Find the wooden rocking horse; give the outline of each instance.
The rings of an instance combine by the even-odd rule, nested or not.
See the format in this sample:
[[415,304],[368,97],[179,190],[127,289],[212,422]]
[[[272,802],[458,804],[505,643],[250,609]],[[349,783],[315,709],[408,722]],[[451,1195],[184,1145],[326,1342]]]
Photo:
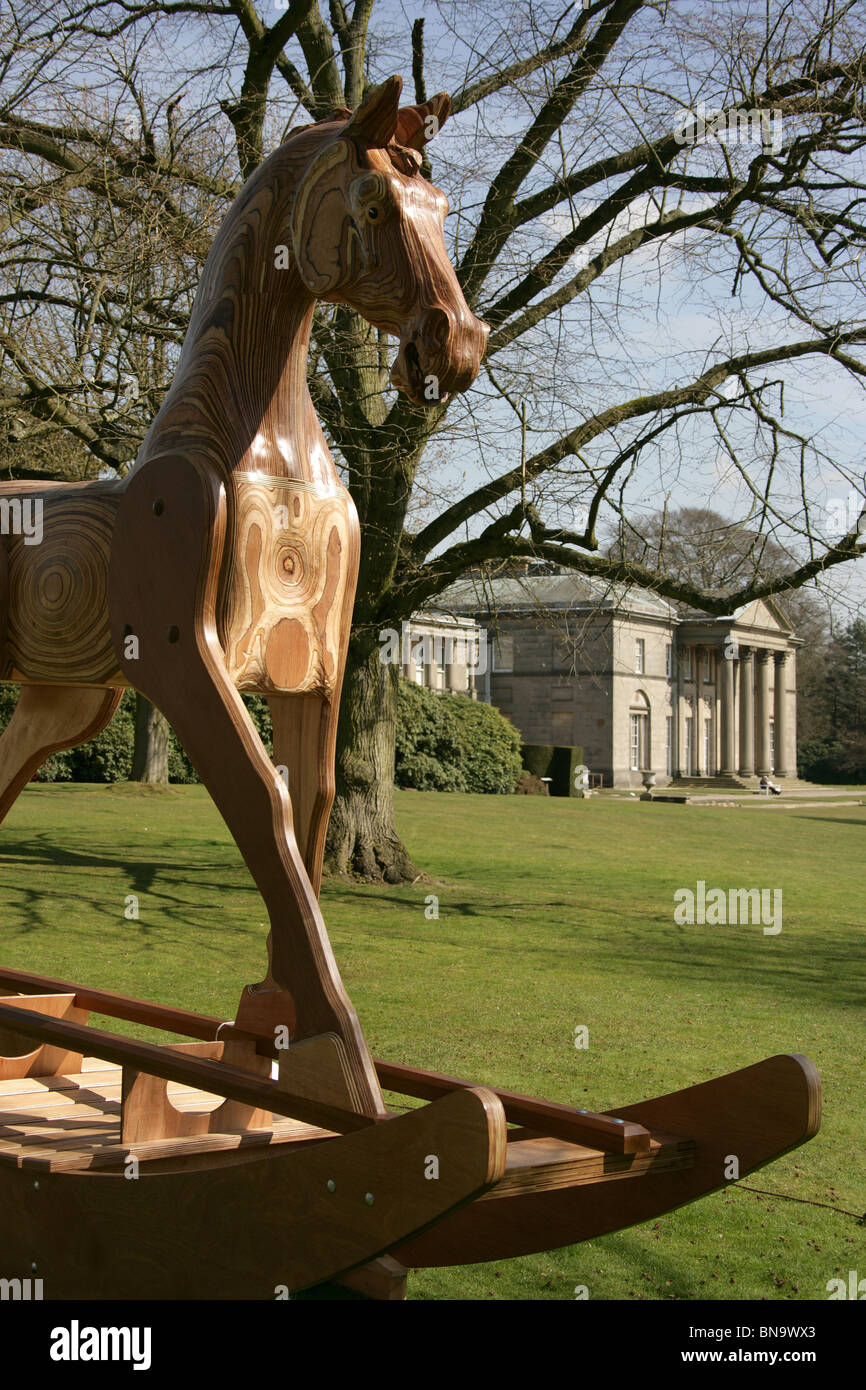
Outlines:
[[[392,77],[361,104],[292,134],[245,183],[208,256],[173,384],[127,479],[87,484],[3,484],[0,496],[41,502],[44,538],[0,537],[0,679],[20,682],[21,698],[0,743],[0,819],[47,755],[91,738],[110,721],[125,687],[138,688],[167,715],[235,838],[270,913],[269,969],[262,983],[244,988],[233,1023],[13,970],[0,973],[0,1246],[4,1277],[40,1275],[46,1298],[269,1298],[340,1276],[379,1296],[401,1296],[407,1265],[466,1263],[570,1244],[659,1214],[725,1184],[732,1154],[743,1174],[814,1135],[819,1125],[820,1082],[807,1059],[785,1055],[662,1098],[599,1115],[373,1059],[337,968],[317,900],[333,781],[336,720],[357,576],[360,534],[354,506],[333,465],[306,386],[307,351],[315,301],[343,302],[400,341],[391,381],[420,405],[432,377],[441,393],[465,390],[477,374],[488,331],[467,307],[443,242],[446,199],[421,173],[424,138],[448,117],[448,96],[400,109],[401,80]],[[199,1039],[158,1047],[86,1026],[91,1010]],[[269,760],[239,695],[264,693],[274,718],[274,761]],[[383,1104],[382,1088],[434,1102],[398,1116]]]

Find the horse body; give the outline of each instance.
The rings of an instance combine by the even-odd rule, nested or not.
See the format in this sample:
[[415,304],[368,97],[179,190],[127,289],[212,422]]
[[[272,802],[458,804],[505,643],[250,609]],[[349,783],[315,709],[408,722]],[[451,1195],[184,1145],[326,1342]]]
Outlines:
[[[205,266],[172,385],[126,479],[88,484],[4,485],[0,497],[26,494],[42,504],[44,535],[37,546],[21,535],[0,537],[0,679],[21,681],[22,698],[0,743],[0,819],[47,753],[88,739],[112,718],[124,686],[135,686],[165,712],[227,822],[265,899],[271,920],[271,964],[262,992],[294,993],[295,1039],[329,1040],[313,1067],[320,1094],[324,1067],[341,1102],[377,1112],[382,1099],[357,1019],[342,986],[316,902],[334,781],[336,723],[359,561],[359,525],[352,498],[340,481],[306,386],[307,352],[316,300],[349,304],[374,326],[401,337],[391,380],[420,404],[432,379],[439,395],[468,387],[478,370],[488,331],[466,306],[441,236],[447,200],[419,174],[426,122],[447,116],[447,97],[399,111],[400,82],[395,77],[374,92],[353,116],[345,112],[293,135],[249,178],[215,239]],[[269,698],[274,728],[274,772],[237,691],[260,692]]]

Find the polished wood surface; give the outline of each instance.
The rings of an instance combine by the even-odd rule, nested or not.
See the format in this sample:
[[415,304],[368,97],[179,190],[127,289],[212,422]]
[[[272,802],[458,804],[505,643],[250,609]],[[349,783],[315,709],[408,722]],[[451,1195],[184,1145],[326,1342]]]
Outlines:
[[[635,1121],[654,1133],[694,1140],[693,1157],[686,1165],[651,1164],[639,1181],[576,1183],[558,1190],[508,1191],[497,1201],[495,1188],[488,1200],[477,1202],[392,1252],[399,1261],[410,1267],[474,1263],[517,1256],[573,1244],[656,1217],[729,1184],[730,1156],[737,1157],[741,1177],[814,1136],[820,1124],[820,1083],[813,1064],[799,1055],[779,1055],[731,1074],[658,1098],[618,1108],[616,1114]],[[643,1162],[643,1154],[631,1161]]]
[[[420,173],[428,115],[446,119],[447,97],[400,110],[401,79],[394,78],[370,92],[360,107],[296,131],[250,176],[215,239],[203,271],[175,378],[128,477],[116,482],[56,486],[0,485],[1,494],[39,502],[43,510],[41,541],[20,534],[0,537],[0,678],[23,681],[22,712],[32,706],[27,683],[39,685],[48,727],[14,719],[0,741],[0,813],[8,809],[46,750],[67,746],[111,714],[114,692],[101,704],[65,694],[83,685],[139,689],[165,713],[225,818],[266,902],[271,926],[271,964],[262,992],[284,992],[294,1004],[294,1042],[334,1036],[341,1063],[335,1078],[331,1045],[317,1048],[344,1105],[374,1116],[385,1108],[358,1018],[341,983],[317,902],[326,827],[333,794],[336,721],[359,564],[359,529],[355,507],[334,466],[306,384],[310,328],[317,299],[348,304],[374,325],[399,337],[393,383],[420,404],[432,379],[440,395],[467,388],[477,374],[488,331],[468,310],[443,242],[444,197]],[[273,703],[279,773],[269,760],[237,691],[264,693]]]
[[[551,1136],[589,1144],[610,1153],[631,1154],[650,1150],[650,1136],[645,1127],[631,1120],[577,1109],[557,1102],[536,1099],[498,1088],[492,1088],[503,1104],[508,1121]],[[468,1088],[475,1083],[409,1066],[377,1061],[376,1066],[380,1083],[385,1089],[422,1098],[433,1099],[455,1090]]]
[[343,1133],[369,1127],[375,1120],[360,1113],[292,1094],[271,1081],[262,1079],[232,1067],[160,1046],[134,1040],[91,1027],[86,1028],[41,1016],[24,1008],[14,1008],[0,1002],[0,1026],[14,1027],[15,1031],[42,1042],[68,1045],[122,1066],[126,1065],[166,1080],[194,1086],[257,1108],[269,1108],[275,1113],[301,1119]]
[[[490,1093],[481,1089],[457,1094],[360,1132],[316,1143],[267,1145],[249,1162],[239,1153],[216,1165],[148,1172],[131,1181],[121,1173],[41,1170],[34,1182],[33,1171],[0,1162],[0,1223],[5,1277],[36,1275],[44,1280],[46,1299],[274,1299],[279,1287],[294,1290],[322,1282],[384,1254],[408,1232],[415,1232],[482,1193],[505,1173],[505,1121],[500,1102]],[[430,1153],[449,1156],[435,1182],[425,1178]]]
[[[0,1082],[0,1164],[39,1171],[107,1170],[122,1171],[133,1157],[151,1173],[163,1171],[167,1165],[212,1166],[244,1157],[253,1162],[260,1150],[273,1144],[314,1142],[337,1137],[334,1131],[276,1115],[265,1129],[231,1126],[230,1117],[223,1108],[223,1130],[190,1125],[192,1133],[167,1135],[160,1138],[122,1140],[122,1120],[124,1068],[93,1058],[84,1058],[81,1070],[51,1077],[28,1077]],[[171,1090],[171,1107],[181,1115],[214,1114],[220,1106],[220,1097],[195,1087],[175,1085]]]

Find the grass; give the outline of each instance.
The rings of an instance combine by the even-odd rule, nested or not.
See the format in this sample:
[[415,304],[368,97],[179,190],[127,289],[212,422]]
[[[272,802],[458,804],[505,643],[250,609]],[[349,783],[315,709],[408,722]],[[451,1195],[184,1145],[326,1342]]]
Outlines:
[[[430,879],[398,889],[331,881],[322,904],[340,965],[374,1054],[598,1110],[662,1093],[783,1051],[803,1051],[815,1061],[825,1084],[825,1119],[818,1138],[748,1179],[736,1186],[660,1219],[580,1246],[499,1264],[418,1272],[410,1281],[410,1297],[426,1299],[564,1299],[585,1284],[592,1299],[825,1299],[827,1281],[854,1268],[866,1276],[866,1230],[855,1218],[865,1210],[863,1057],[866,1050],[862,877],[866,808],[809,803],[746,816],[737,808],[403,792],[398,795],[398,827]],[[231,1017],[243,984],[262,977],[266,915],[234,845],[203,789],[31,785],[13,809],[0,839],[0,917],[3,964]],[[676,926],[672,894],[699,879],[709,886],[782,888],[782,933],[765,937],[759,926]],[[574,1048],[574,1029],[589,1028],[589,1049]],[[124,919],[130,894],[139,897],[139,920]]]

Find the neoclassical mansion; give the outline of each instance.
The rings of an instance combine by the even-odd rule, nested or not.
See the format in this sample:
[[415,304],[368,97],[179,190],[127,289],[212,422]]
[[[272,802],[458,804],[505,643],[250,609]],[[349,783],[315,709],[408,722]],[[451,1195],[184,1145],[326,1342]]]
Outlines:
[[451,587],[434,612],[417,613],[402,635],[402,674],[432,688],[466,693],[495,705],[516,725],[526,743],[580,746],[585,764],[609,786],[640,788],[646,772],[655,771],[659,786],[678,778],[726,780],[751,785],[764,773],[779,779],[796,777],[796,649],[801,645],[773,600],[757,601],[723,618],[679,610],[647,591],[602,583],[574,573],[541,567],[493,579],[469,578]]

